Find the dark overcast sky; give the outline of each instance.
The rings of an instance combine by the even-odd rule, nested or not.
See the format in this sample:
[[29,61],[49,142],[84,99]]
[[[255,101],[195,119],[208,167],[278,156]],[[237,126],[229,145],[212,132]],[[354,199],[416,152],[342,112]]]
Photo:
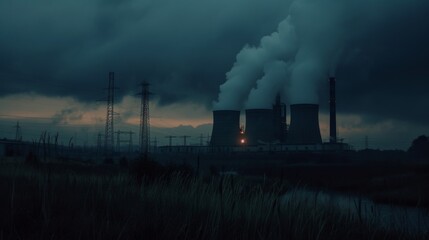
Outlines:
[[278,23],[287,15],[288,1],[275,0],[268,4],[264,1],[255,0],[245,1],[241,0],[199,1],[195,0],[173,1],[169,0],[143,1],[132,0],[126,1],[55,1],[11,1],[7,0],[0,3],[1,55],[0,69],[2,80],[8,84],[0,91],[4,94],[33,90],[46,94],[71,95],[84,100],[93,101],[94,90],[104,87],[108,71],[115,71],[123,94],[135,87],[140,80],[146,79],[151,82],[164,103],[188,98],[209,103],[216,97],[219,84],[225,81],[225,73],[231,66],[238,51],[247,43],[257,43],[262,36],[275,30]]
[[[338,97],[338,110],[340,114],[359,115],[369,124],[391,119],[429,128],[429,0],[351,0],[345,3],[341,0],[137,0],[96,0],[92,1],[80,0],[1,0],[0,5],[0,98],[13,94],[26,94],[31,92],[47,96],[72,97],[83,102],[92,102],[101,96],[107,81],[107,72],[112,71],[116,72],[119,97],[137,92],[136,85],[143,80],[150,81],[161,105],[184,102],[203,104],[210,112],[212,102],[218,98],[219,86],[226,81],[225,75],[232,67],[240,50],[246,45],[257,46],[261,38],[276,31],[279,23],[288,16],[293,2],[306,2],[320,8],[320,12],[329,14],[331,10],[327,6],[344,5],[341,11],[343,31],[319,32],[313,39],[342,39],[342,50],[336,70]],[[305,26],[324,21],[323,14],[311,15],[304,10],[301,17],[309,23]],[[323,112],[327,112],[327,85],[320,84],[320,102]]]

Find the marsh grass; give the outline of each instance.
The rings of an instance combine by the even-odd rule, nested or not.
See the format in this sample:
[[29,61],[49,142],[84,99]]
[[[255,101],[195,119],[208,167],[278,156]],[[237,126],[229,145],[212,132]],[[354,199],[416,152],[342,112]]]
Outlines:
[[236,177],[192,178],[183,176],[179,173],[172,173],[168,178],[162,177],[148,181],[143,178],[139,183],[125,171],[105,170],[90,171],[72,167],[34,167],[16,164],[2,164],[0,170],[0,239],[416,239],[425,237],[401,231],[397,229],[384,229],[370,222],[366,222],[353,215],[341,212],[333,206],[324,205],[294,197],[285,202],[282,197],[286,187],[280,183],[270,184],[269,188],[260,184],[249,184],[244,179]]

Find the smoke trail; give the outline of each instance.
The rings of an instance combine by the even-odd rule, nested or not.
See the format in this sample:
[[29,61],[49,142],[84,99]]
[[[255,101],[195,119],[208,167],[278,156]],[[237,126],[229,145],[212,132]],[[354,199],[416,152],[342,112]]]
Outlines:
[[272,104],[275,96],[284,86],[284,80],[288,73],[288,69],[290,66],[290,62],[289,64],[283,61],[275,61],[265,64],[264,70],[265,74],[262,78],[257,81],[257,86],[251,90],[246,105],[246,109],[264,109],[269,108]]
[[307,0],[294,1],[290,13],[293,18],[299,40],[299,49],[295,57],[292,69],[290,84],[287,90],[289,98],[291,104],[298,103],[318,103],[318,92],[319,84],[323,79],[327,79],[328,75],[334,74],[338,59],[344,46],[346,39],[346,29],[345,25],[349,16],[347,16],[344,1],[332,0],[323,1]]
[[221,85],[218,101],[214,103],[214,109],[232,109],[237,110],[241,109],[247,96],[246,108],[269,108],[276,94],[286,87],[290,103],[318,103],[318,83],[334,71],[345,40],[345,29],[343,25],[346,18],[345,4],[337,0],[295,0],[291,5],[289,16],[279,24],[278,31],[262,38],[260,46],[256,48],[245,47],[237,56],[234,66],[227,74],[227,81]]
[[[257,80],[263,76],[263,71],[271,68],[266,66],[277,60],[285,59],[295,54],[297,48],[296,47],[295,31],[292,24],[290,22],[290,18],[287,18],[278,25],[278,31],[262,38],[258,47],[245,46],[238,54],[233,67],[226,75],[226,82],[220,86],[220,91],[218,101],[214,102],[214,109],[223,109],[240,110],[251,90],[255,85]],[[265,71],[265,75],[267,75],[267,71]]]

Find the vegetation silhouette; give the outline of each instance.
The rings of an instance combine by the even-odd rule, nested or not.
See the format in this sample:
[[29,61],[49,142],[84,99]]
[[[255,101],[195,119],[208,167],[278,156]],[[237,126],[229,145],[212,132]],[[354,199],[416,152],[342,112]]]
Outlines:
[[413,141],[409,149],[408,148],[408,152],[413,159],[418,160],[429,160],[429,139],[427,136],[423,135],[422,135],[413,140]]
[[[301,198],[291,190],[291,198],[286,202],[282,197],[284,189],[279,185],[268,190],[261,184],[249,185],[247,181],[239,177],[215,177],[204,180],[200,178],[184,178],[179,174],[170,174],[169,182],[155,177],[154,171],[147,171],[145,177],[151,172],[153,179],[143,178],[141,185],[135,183],[124,170],[114,169],[109,165],[93,168],[85,165],[77,166],[64,164],[49,167],[35,168],[27,165],[3,164],[0,169],[0,188],[4,194],[0,195],[0,229],[3,239],[250,239],[423,239],[427,236],[401,230],[394,226],[384,229],[371,220],[367,221],[339,210],[333,205],[324,205]],[[158,170],[158,173],[165,173],[162,168],[146,160],[142,166]]]

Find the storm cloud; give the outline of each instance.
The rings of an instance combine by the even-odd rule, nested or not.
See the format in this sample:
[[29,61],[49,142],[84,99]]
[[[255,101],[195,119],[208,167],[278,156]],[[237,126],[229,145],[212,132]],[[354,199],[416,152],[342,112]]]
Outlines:
[[[339,80],[340,100],[344,99],[344,111],[350,113],[358,112],[364,115],[378,115],[380,108],[384,108],[380,117],[392,117],[405,119],[428,120],[429,115],[420,111],[413,112],[408,109],[406,115],[404,111],[410,103],[415,107],[426,108],[429,101],[418,87],[427,86],[422,80],[428,77],[428,63],[423,56],[427,56],[428,25],[425,20],[428,12],[428,5],[422,1],[387,1],[377,2],[371,1],[305,0],[296,0],[291,4],[288,17],[279,26],[277,31],[261,38],[259,46],[251,47],[245,46],[237,56],[236,61],[226,76],[226,82],[221,85],[218,99],[214,104],[215,109],[243,109],[244,99],[248,98],[246,107],[269,108],[276,94],[281,93],[287,97],[289,103],[320,103],[326,109],[327,80],[329,76],[337,76]],[[281,75],[272,73],[273,69],[278,73],[278,68],[269,67],[276,61],[284,64]],[[416,92],[421,100],[412,99],[401,102],[397,99],[410,97],[415,99]]]
[[1,90],[1,95],[27,91],[36,91],[43,94],[54,95],[69,95],[85,101],[92,101],[106,84],[108,71],[115,71],[120,89],[117,94],[124,95],[137,90],[137,84],[145,79],[151,82],[162,103],[168,104],[177,101],[190,100],[202,100],[208,103],[215,97],[218,86],[224,79],[225,71],[233,61],[236,53],[245,43],[259,40],[260,36],[272,31],[287,12],[288,1],[272,0],[270,4],[257,0],[243,0],[199,1],[195,0],[173,1],[169,0],[145,1],[63,1],[16,1],[8,0],[0,2],[0,50],[1,54],[0,67],[0,74],[4,86]]
[[[119,98],[138,92],[138,83],[144,80],[150,81],[161,106],[179,102],[193,102],[203,104],[209,109],[217,98],[220,85],[226,82],[226,74],[230,71],[243,48],[257,46],[264,36],[268,36],[277,31],[279,25],[291,12],[290,5],[308,3],[317,6],[310,11],[304,11],[298,29],[305,30],[317,23],[329,23],[330,14],[336,14],[336,25],[330,25],[317,35],[306,37],[314,42],[314,49],[306,50],[313,54],[320,49],[318,44],[328,42],[340,49],[342,54],[328,54],[334,62],[338,93],[338,112],[346,114],[360,114],[369,122],[384,119],[395,119],[423,124],[429,122],[429,95],[427,91],[429,87],[429,20],[429,2],[422,0],[383,0],[379,1],[305,0],[288,1],[280,0],[222,0],[212,1],[190,0],[175,1],[171,0],[76,1],[57,0],[23,1],[3,0],[0,4],[0,97],[12,94],[33,92],[49,96],[69,96],[84,102],[95,101],[104,95],[102,89],[106,87],[108,71],[116,72]],[[327,85],[319,73],[317,85],[310,84],[320,94],[317,98],[323,111],[327,110]],[[264,70],[277,69],[273,76],[289,75],[279,70],[279,66],[291,66],[283,62],[273,62]],[[264,73],[252,78],[249,90],[256,88]],[[301,94],[297,92],[288,93],[288,82],[293,76],[293,72],[285,80],[284,95]],[[306,33],[300,32],[297,41],[303,45],[302,36]],[[294,61],[305,53],[296,53]],[[308,73],[305,67],[301,72]]]

